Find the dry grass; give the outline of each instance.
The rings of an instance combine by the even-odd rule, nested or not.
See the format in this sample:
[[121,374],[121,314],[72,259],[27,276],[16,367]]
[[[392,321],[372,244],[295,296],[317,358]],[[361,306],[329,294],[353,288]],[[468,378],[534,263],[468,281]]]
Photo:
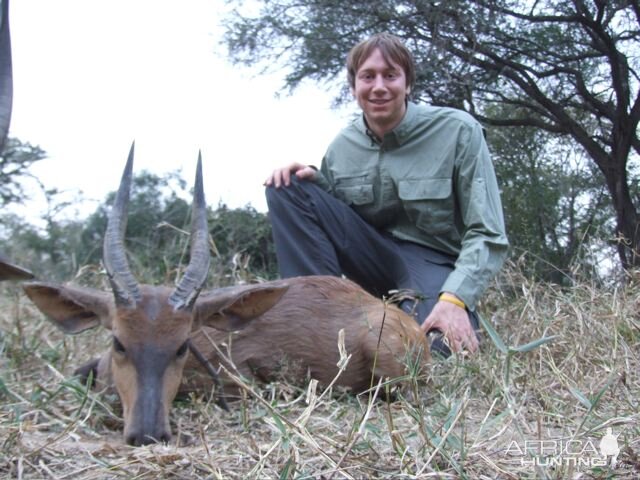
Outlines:
[[[136,448],[123,445],[117,401],[88,392],[69,376],[74,367],[104,349],[109,340],[105,332],[66,337],[48,324],[12,283],[0,286],[0,476],[12,478],[154,478],[214,479],[219,478],[585,478],[637,478],[640,474],[640,284],[632,282],[625,288],[605,289],[582,284],[566,289],[533,283],[510,267],[494,285],[483,306],[488,324],[498,333],[486,332],[481,354],[470,358],[456,357],[435,362],[427,377],[412,377],[407,397],[401,391],[391,403],[375,399],[382,391],[356,397],[341,391],[324,392],[312,383],[304,387],[285,384],[246,385],[246,398],[226,414],[204,397],[176,403],[172,415],[175,443]],[[608,426],[614,430],[621,450],[616,467],[598,465],[599,443]],[[544,441],[545,450],[539,452],[540,441]],[[561,440],[566,450],[558,451]]]

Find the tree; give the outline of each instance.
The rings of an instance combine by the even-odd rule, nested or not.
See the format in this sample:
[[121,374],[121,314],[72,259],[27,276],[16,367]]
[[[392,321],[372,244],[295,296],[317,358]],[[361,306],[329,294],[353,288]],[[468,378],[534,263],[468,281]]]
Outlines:
[[[288,88],[293,89],[304,79],[323,80],[334,78],[343,71],[343,60],[349,47],[373,32],[390,31],[403,38],[415,54],[418,68],[416,98],[466,109],[489,127],[531,127],[572,139],[598,167],[614,209],[618,254],[623,268],[640,266],[640,229],[639,198],[633,196],[632,168],[640,151],[638,124],[640,120],[640,98],[637,51],[640,46],[640,6],[637,0],[586,0],[521,2],[517,0],[376,0],[358,3],[335,0],[271,0],[262,2],[261,14],[252,17],[236,11],[226,24],[225,38],[232,60],[247,64],[289,65],[285,81]],[[511,106],[511,117],[490,116],[494,105]]]
[[[61,199],[56,190],[46,190],[48,208],[41,218],[43,226],[36,227],[15,214],[5,214],[0,217],[0,250],[32,269],[39,278],[62,281],[81,275],[84,283],[91,283],[98,287],[109,288],[101,266],[103,241],[110,209],[115,197],[115,192],[109,193],[102,204],[87,219],[69,218],[65,209],[72,204]],[[134,176],[128,211],[125,247],[132,271],[140,283],[171,284],[180,278],[189,260],[189,241],[191,198],[186,189],[186,183],[176,172],[161,176],[144,171]],[[275,252],[271,237],[271,229],[267,216],[251,208],[233,209],[221,204],[216,210],[208,209],[209,227],[214,253],[209,281],[211,287],[252,280],[255,276],[270,278],[277,276]]]
[[[164,176],[158,176],[144,171],[134,177],[128,209],[128,219],[125,244],[132,269],[140,282],[172,284],[183,274],[180,268],[188,264],[191,198],[185,190],[186,182],[175,173]],[[269,278],[276,275],[275,251],[272,243],[270,226],[266,216],[249,207],[242,209],[231,209],[221,204],[216,210],[208,209],[209,229],[214,248],[213,271],[210,275],[209,283],[216,286],[234,283],[245,278],[247,273]],[[87,220],[81,234],[81,243],[76,252],[79,264],[100,264],[102,255],[102,244],[107,223],[109,209],[115,198],[115,193],[110,193],[105,202]]]
[[31,165],[36,162],[46,158],[45,152],[37,146],[33,146],[28,143],[23,143],[17,139],[9,138],[0,157],[0,208],[12,203],[23,203],[25,196],[20,180],[29,175],[28,171]]
[[[169,284],[176,279],[176,268],[184,263],[184,255],[188,248],[188,242],[190,202],[186,200],[190,197],[186,191],[186,182],[175,173],[159,176],[145,170],[134,176],[128,210],[126,237],[125,245],[133,272],[140,281],[149,283],[160,282]],[[87,220],[81,235],[81,244],[76,254],[80,264],[100,264],[102,257],[102,246],[110,209],[115,199],[115,192],[110,192],[105,200]]]
[[[510,241],[515,256],[526,254],[527,261],[522,265],[524,271],[546,281],[565,283],[567,279],[573,278],[573,268],[580,264],[582,273],[598,272],[598,261],[610,257],[610,247],[603,249],[610,230],[611,208],[602,177],[594,173],[595,166],[580,151],[576,152],[570,143],[557,138],[550,138],[547,132],[530,127],[508,129],[492,127],[487,130],[487,138],[492,147],[492,154],[505,208],[505,220]],[[592,250],[596,244],[599,248],[596,253]],[[588,264],[594,266],[592,270],[585,268]]]
[[241,209],[231,209],[222,203],[211,215],[209,223],[211,236],[215,244],[222,269],[218,276],[230,275],[233,279],[232,283],[248,280],[247,273],[252,277],[257,277],[265,279],[273,279],[278,276],[277,263],[271,231],[271,225],[266,215],[257,211],[251,205]]
[[24,217],[11,213],[5,213],[0,218],[0,250],[21,265],[27,266],[40,278],[45,278],[49,280],[67,280],[75,274],[79,267],[76,254],[81,245],[81,233],[85,223],[77,219],[69,218],[66,214],[66,209],[74,204],[69,201],[61,199],[61,192],[54,189],[48,190],[43,190],[48,208],[40,216],[40,227],[27,222]]

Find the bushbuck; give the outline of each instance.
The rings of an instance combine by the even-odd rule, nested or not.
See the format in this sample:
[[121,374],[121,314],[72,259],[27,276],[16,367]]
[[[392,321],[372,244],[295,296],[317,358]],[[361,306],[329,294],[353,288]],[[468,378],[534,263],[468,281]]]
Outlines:
[[[111,293],[73,286],[34,282],[23,285],[27,295],[61,330],[72,334],[100,325],[111,330],[113,339],[111,348],[103,357],[86,365],[83,373],[93,372],[99,385],[114,386],[122,402],[125,441],[133,446],[170,440],[169,408],[177,392],[213,388],[212,378],[198,373],[220,369],[220,364],[248,379],[268,380],[284,371],[292,381],[301,381],[308,375],[327,385],[339,373],[339,331],[344,328],[344,346],[351,359],[335,383],[361,392],[381,378],[398,378],[404,375],[406,357],[417,367],[427,366],[430,357],[427,342],[416,321],[399,309],[372,296],[349,280],[325,276],[304,277],[217,289],[200,293],[208,274],[210,258],[206,210],[203,190],[201,158],[198,159],[191,218],[190,261],[177,287],[139,285],[129,268],[124,249],[124,238],[133,159],[133,145],[108,222],[104,240],[103,261],[112,289]],[[221,376],[230,389],[233,385],[222,369]]]

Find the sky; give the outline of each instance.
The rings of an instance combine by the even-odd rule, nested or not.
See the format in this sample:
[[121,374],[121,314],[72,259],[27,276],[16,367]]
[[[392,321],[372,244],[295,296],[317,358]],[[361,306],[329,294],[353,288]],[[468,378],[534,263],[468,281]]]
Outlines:
[[[266,212],[262,183],[273,169],[294,161],[319,165],[326,147],[355,111],[352,105],[338,111],[330,109],[333,97],[339,92],[309,83],[290,96],[275,97],[283,85],[284,71],[261,75],[258,69],[230,65],[221,42],[221,21],[227,5],[221,0],[187,0],[183,2],[159,0],[11,0],[10,9],[14,75],[14,105],[9,135],[42,148],[48,158],[33,165],[31,172],[46,187],[66,191],[70,199],[81,192],[83,200],[74,206],[75,214],[82,216],[92,213],[108,192],[116,189],[131,143],[135,140],[135,171],[147,170],[160,175],[178,170],[190,185],[193,180],[198,151],[202,152],[206,200],[212,207],[222,202],[233,208],[249,205]],[[45,208],[43,197],[32,181],[24,215],[36,218]]]

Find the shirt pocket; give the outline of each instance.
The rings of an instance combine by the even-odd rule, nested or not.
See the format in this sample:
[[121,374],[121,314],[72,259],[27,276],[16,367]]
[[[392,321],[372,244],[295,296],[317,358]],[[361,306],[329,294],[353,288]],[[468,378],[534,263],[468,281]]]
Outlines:
[[357,206],[370,204],[374,202],[374,198],[373,183],[372,183],[369,175],[365,174],[364,175],[352,176],[336,178],[336,182],[335,187],[336,197],[349,205],[353,205]]
[[430,234],[444,233],[452,229],[454,224],[454,203],[452,187],[452,180],[448,178],[421,178],[400,180],[398,184],[398,194],[405,210],[410,220],[415,223],[418,228]]

